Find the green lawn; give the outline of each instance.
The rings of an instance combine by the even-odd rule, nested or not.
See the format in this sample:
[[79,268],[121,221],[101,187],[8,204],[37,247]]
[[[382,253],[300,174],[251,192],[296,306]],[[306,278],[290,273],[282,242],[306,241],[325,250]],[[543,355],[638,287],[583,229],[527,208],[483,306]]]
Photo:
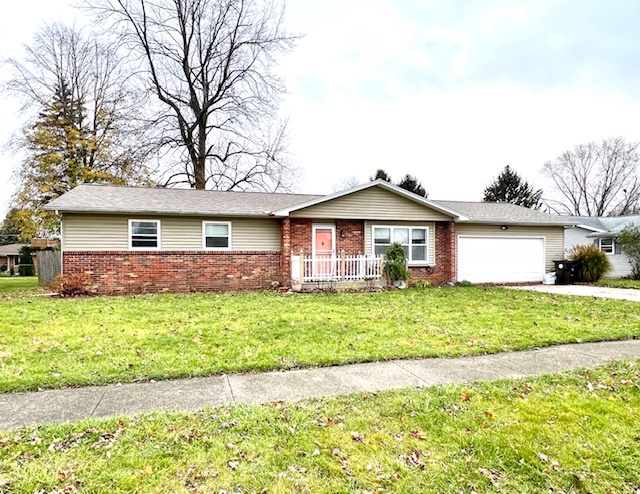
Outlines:
[[29,296],[0,299],[0,392],[115,382],[209,375],[222,372],[258,371],[403,358],[468,355],[521,349],[568,342],[629,338],[640,336],[640,305],[634,302],[551,295],[493,288],[458,288],[416,289],[378,293],[284,295],[272,292],[57,299]]
[[97,420],[0,432],[0,492],[124,492],[325,493],[517,492],[636,493],[640,488],[640,437],[638,433],[638,411],[640,407],[640,361],[615,363],[602,368],[531,379],[481,383],[464,386],[353,395],[338,398],[256,406],[234,406],[187,414],[167,413]]
[[640,289],[640,280],[636,280],[624,278],[619,278],[617,279],[602,279],[596,283],[598,286],[602,286],[615,288],[619,288]]
[[38,281],[38,277],[25,277],[15,276],[11,277],[7,276],[0,276],[0,295],[7,294],[23,294],[26,292],[35,292],[39,291]]

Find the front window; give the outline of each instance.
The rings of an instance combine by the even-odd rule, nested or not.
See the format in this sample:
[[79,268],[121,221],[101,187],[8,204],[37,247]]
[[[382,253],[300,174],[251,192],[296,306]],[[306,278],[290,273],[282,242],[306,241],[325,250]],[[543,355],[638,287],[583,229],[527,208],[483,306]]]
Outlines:
[[149,250],[157,250],[160,246],[160,220],[130,220],[129,224],[130,240],[130,249]]
[[203,246],[205,250],[229,250],[231,247],[231,224],[228,222],[215,222],[205,221],[203,224]]
[[603,238],[599,239],[599,246],[600,250],[608,254],[613,254],[615,251],[615,246],[614,239],[612,238]]
[[376,256],[385,255],[387,249],[393,243],[397,243],[401,245],[409,263],[426,263],[428,259],[428,249],[427,245],[428,231],[428,227],[384,227],[373,227],[373,235],[374,253]]

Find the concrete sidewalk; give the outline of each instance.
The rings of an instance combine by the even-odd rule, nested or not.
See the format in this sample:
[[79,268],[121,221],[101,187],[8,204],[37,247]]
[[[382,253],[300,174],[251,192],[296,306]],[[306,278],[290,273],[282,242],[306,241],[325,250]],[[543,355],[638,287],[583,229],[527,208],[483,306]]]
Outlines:
[[159,410],[177,410],[184,411],[232,403],[258,403],[282,400],[292,400],[358,392],[373,391],[538,375],[584,367],[593,367],[614,359],[640,358],[640,340],[563,345],[528,351],[505,353],[475,357],[404,360],[279,372],[224,375],[202,378],[117,385],[98,386],[27,393],[0,394],[0,430],[29,425],[79,420],[87,417],[137,413]]
[[508,286],[504,288],[547,293],[566,295],[583,296],[612,299],[625,300],[640,302],[640,290],[636,289],[616,288],[595,286],[591,285],[531,285],[527,286]]

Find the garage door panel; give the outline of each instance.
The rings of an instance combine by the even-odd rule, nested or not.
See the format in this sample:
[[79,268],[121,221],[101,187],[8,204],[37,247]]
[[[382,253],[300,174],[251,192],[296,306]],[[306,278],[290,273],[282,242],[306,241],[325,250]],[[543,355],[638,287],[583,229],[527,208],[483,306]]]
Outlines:
[[544,274],[544,263],[545,259],[543,238],[469,237],[460,236],[458,240],[458,280],[466,280],[476,283],[501,283],[542,281]]

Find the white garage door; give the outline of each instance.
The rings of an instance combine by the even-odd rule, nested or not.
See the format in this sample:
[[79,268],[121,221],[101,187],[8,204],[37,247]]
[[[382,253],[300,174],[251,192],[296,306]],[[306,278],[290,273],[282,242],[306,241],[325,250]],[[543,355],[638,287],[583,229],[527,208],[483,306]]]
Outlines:
[[475,283],[489,283],[532,282],[542,281],[545,271],[544,238],[537,238],[458,236],[458,281],[466,280]]

